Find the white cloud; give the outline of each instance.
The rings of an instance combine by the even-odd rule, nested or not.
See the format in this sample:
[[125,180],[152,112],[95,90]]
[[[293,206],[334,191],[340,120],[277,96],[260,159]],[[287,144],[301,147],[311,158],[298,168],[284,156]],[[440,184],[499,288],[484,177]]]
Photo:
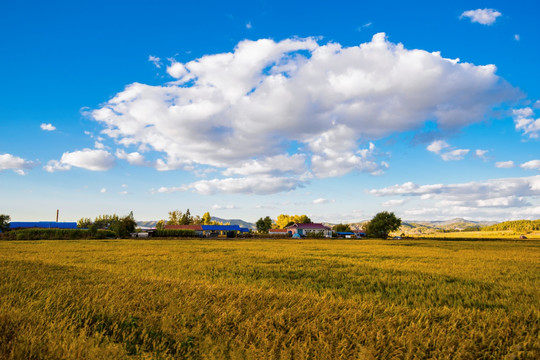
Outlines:
[[525,134],[529,136],[529,138],[539,138],[540,128],[540,118],[534,119],[535,114],[532,108],[526,107],[527,108],[515,109],[512,112],[513,116],[516,130],[521,131]]
[[122,191],[118,193],[121,195],[127,195],[128,193],[128,191]]
[[484,8],[486,9],[482,9],[470,10],[466,11],[461,14],[460,18],[465,18],[463,17],[470,18],[471,22],[475,22],[484,25],[491,25],[495,22],[498,17],[502,16],[502,14],[496,10],[492,9]]
[[107,191],[107,189],[106,188],[102,188],[100,191],[100,193],[106,193]]
[[52,131],[56,130],[56,127],[54,126],[50,123],[46,124],[47,123],[42,123],[40,126],[41,129],[45,131]]
[[[275,176],[279,179],[291,175],[290,183],[301,181],[300,168],[319,177],[340,176],[352,171],[380,174],[389,165],[379,160],[372,144],[366,149],[361,145],[391,134],[418,129],[427,121],[435,120],[441,131],[451,131],[482,120],[500,103],[515,98],[517,91],[495,74],[496,69],[494,65],[478,66],[444,58],[439,53],[405,49],[403,45],[390,43],[381,32],[369,42],[346,48],[335,42],[320,46],[314,38],[288,39],[278,42],[267,39],[240,42],[233,52],[208,55],[186,63],[172,62],[166,71],[176,80],[162,86],[153,86],[136,83],[129,85],[101,108],[91,112],[94,119],[105,126],[103,133],[125,147],[135,146],[159,153],[163,157],[150,164],[160,170],[185,169],[195,172],[201,167],[219,169],[224,176],[238,175],[246,177]],[[139,152],[117,156],[141,165],[147,163]],[[231,179],[214,179],[220,184]]]
[[521,168],[529,170],[539,170],[540,172],[540,160],[533,160],[529,161],[520,165]]
[[335,201],[336,200],[331,200],[324,198],[318,198],[314,200],[313,199],[312,204],[317,205],[323,204],[334,203]]
[[404,205],[407,201],[406,199],[392,199],[394,200],[389,200],[385,202],[382,203],[382,206],[387,207],[396,207]]
[[519,34],[516,34],[515,33],[514,38],[516,41],[520,41],[520,35]]
[[211,209],[214,210],[230,210],[237,209],[237,207],[236,206],[231,204],[227,205],[222,205],[214,204]]
[[249,21],[246,25],[247,30],[248,29],[251,29],[252,27],[251,21],[250,23]]
[[540,195],[540,175],[531,177],[496,179],[478,182],[473,182],[457,184],[445,184],[417,185],[411,182],[379,189],[370,190],[370,193],[377,196],[393,196],[398,195],[419,197],[426,200],[438,199],[437,200],[452,201],[464,205],[487,206],[496,203],[502,204],[506,203],[509,206],[515,206],[516,203],[523,204],[520,198],[537,196]]
[[11,154],[6,153],[4,154],[0,154],[0,171],[7,170],[11,170],[20,175],[25,175],[27,170],[31,169],[39,164],[37,162],[29,161]]
[[475,151],[475,155],[476,157],[481,159],[486,160],[486,154],[490,151],[481,149],[476,149]]
[[500,162],[496,162],[495,166],[498,168],[513,168],[514,166],[514,162],[512,161],[504,161]]
[[449,147],[449,144],[442,140],[435,140],[437,141],[433,141],[430,145],[427,146],[427,150],[434,153],[439,154],[440,154],[441,150],[442,150]]
[[291,178],[279,177],[250,177],[248,178],[232,178],[205,180],[198,181],[190,184],[177,187],[162,187],[152,192],[163,193],[181,192],[190,190],[196,193],[207,195],[216,193],[243,194],[271,194],[293,190],[303,185],[300,181]]
[[122,159],[128,161],[129,164],[139,166],[152,166],[152,163],[146,160],[143,155],[138,152],[127,153],[123,150],[122,149],[118,149],[115,154],[116,158]]
[[149,55],[148,61],[153,63],[156,68],[161,68],[161,59],[158,57],[151,55]]
[[464,159],[464,157],[468,154],[470,150],[468,149],[457,149],[441,154],[441,158],[445,161],[456,161]]
[[411,182],[379,189],[374,189],[369,192],[377,196],[402,196],[404,200],[416,198],[419,203],[412,208],[403,209],[400,213],[410,219],[417,217],[433,220],[440,219],[447,219],[451,217],[462,217],[486,220],[535,219],[540,217],[540,175],[531,177],[517,178],[508,178],[453,184],[438,184],[418,185]]
[[306,156],[303,154],[296,154],[291,156],[282,154],[257,160],[255,159],[245,162],[236,167],[230,167],[223,172],[223,175],[228,176],[239,175],[244,176],[261,175],[296,174],[301,174],[307,171],[305,160]]
[[372,25],[372,22],[367,22],[369,23],[366,23],[362,25],[357,28],[358,31],[362,31],[363,29],[368,28]]
[[55,160],[51,160],[44,168],[47,172],[64,171],[69,170],[73,167],[77,167],[93,171],[105,171],[111,169],[115,164],[114,157],[108,152],[104,150],[99,150],[85,149],[81,151],[67,152],[64,153],[59,161]]
[[[450,146],[448,143],[442,140],[435,140],[431,144],[427,146],[427,150],[436,154],[440,155],[444,161],[452,161],[461,160],[471,151],[468,149],[459,149],[449,150],[443,153],[442,151],[449,148]],[[488,152],[485,150],[477,150],[476,155],[482,157]]]

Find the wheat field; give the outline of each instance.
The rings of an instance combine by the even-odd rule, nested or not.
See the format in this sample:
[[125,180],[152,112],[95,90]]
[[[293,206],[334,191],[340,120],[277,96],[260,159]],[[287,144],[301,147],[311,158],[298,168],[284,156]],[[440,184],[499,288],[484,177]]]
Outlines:
[[0,241],[0,359],[535,359],[540,358],[540,241],[326,240],[179,240],[166,240]]

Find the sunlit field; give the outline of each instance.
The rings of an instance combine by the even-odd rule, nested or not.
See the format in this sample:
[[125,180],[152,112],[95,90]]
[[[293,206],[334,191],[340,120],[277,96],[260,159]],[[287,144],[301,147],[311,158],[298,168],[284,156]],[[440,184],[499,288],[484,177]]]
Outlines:
[[0,241],[0,359],[306,359],[540,359],[540,240],[506,241],[358,240],[288,240],[188,240]]
[[536,240],[540,240],[540,232],[533,232],[529,233],[517,232],[510,230],[504,231],[466,231],[444,232],[438,232],[423,234],[414,234],[414,238],[426,238],[449,239],[481,239],[486,240],[484,239],[502,240],[500,239],[509,240],[518,240],[521,236],[525,236],[526,239]]

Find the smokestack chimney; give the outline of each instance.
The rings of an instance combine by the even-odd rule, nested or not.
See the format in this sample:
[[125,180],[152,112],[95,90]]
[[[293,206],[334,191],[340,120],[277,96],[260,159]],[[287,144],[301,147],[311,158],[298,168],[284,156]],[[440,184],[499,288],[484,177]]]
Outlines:
[[59,216],[59,209],[57,209],[56,218],[56,222],[58,222]]

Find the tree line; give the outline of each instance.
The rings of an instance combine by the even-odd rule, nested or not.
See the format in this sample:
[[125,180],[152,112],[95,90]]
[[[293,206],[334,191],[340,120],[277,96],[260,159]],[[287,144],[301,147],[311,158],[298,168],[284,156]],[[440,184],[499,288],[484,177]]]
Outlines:
[[[363,225],[363,229],[367,237],[374,238],[387,238],[390,232],[397,231],[403,222],[392,212],[383,211],[378,213],[369,221]],[[268,233],[270,229],[283,229],[295,223],[299,224],[312,223],[311,219],[306,215],[290,215],[282,214],[277,217],[275,222],[268,216],[259,219],[256,223],[257,231],[261,233]],[[331,229],[335,232],[350,232],[352,228],[347,224],[337,224]]]
[[[129,237],[130,233],[135,231],[137,224],[131,211],[129,215],[121,217],[115,214],[111,215],[106,214],[97,216],[94,220],[87,218],[81,218],[77,223],[78,229],[87,229],[92,234],[96,235],[99,230],[107,230],[112,232],[118,237]],[[401,219],[397,218],[394,213],[385,211],[377,214],[368,222],[364,224],[363,229],[368,237],[377,238],[386,238],[390,232],[398,230],[401,225]],[[225,223],[213,221],[209,212],[205,212],[202,217],[197,215],[193,216],[188,208],[185,213],[179,210],[170,211],[168,220],[160,220],[155,227],[159,230],[163,230],[166,225],[227,225],[230,223]],[[294,215],[280,214],[274,222],[269,216],[260,219],[256,222],[257,232],[267,234],[271,228],[276,228],[283,229],[295,223],[301,224],[312,223],[311,219],[306,215]],[[523,220],[498,224],[492,227],[496,230],[508,230],[510,226],[514,231],[531,231],[540,229],[540,219],[532,222]],[[10,215],[0,214],[0,231],[5,232],[9,229]],[[350,226],[346,224],[338,224],[333,227],[334,232],[344,232],[351,231]],[[500,228],[495,226],[500,225]]]
[[179,210],[175,210],[168,212],[168,220],[163,219],[158,221],[156,225],[156,229],[161,230],[165,229],[165,225],[230,225],[230,223],[225,223],[213,220],[209,212],[205,212],[202,216],[196,215],[191,215],[189,208],[184,212]]
[[510,230],[515,232],[526,233],[534,231],[540,231],[540,219],[537,220],[524,220],[508,221],[481,228],[481,231],[505,231]]

